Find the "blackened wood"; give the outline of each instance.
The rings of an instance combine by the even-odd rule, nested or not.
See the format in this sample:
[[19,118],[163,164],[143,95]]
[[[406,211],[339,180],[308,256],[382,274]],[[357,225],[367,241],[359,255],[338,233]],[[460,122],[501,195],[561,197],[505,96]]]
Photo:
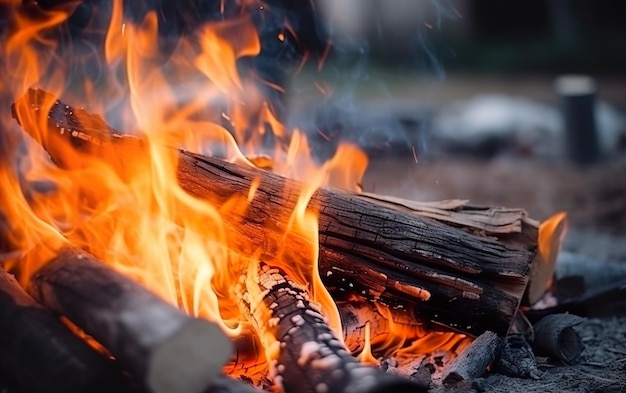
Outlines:
[[[536,252],[536,236],[505,242],[506,234],[483,236],[413,214],[366,196],[330,188],[320,188],[314,194],[308,207],[319,213],[319,269],[325,284],[332,292],[351,291],[394,308],[401,308],[427,324],[441,325],[472,335],[478,335],[489,329],[504,336],[520,303],[527,285],[530,268]],[[256,168],[238,165],[181,151],[177,173],[180,186],[192,195],[220,206],[235,195],[247,195],[253,180],[262,180],[243,217],[233,212],[224,214],[230,244],[245,254],[262,250],[264,260],[272,260],[284,246],[282,240],[288,228],[288,218],[296,205],[302,184]],[[57,164],[65,168],[73,168],[83,165],[85,156],[98,157],[111,165],[122,176],[128,176],[146,157],[145,141],[124,135],[107,126],[101,118],[64,104],[51,95],[40,90],[31,90],[13,106],[14,115],[30,135],[42,144]],[[38,123],[21,121],[24,116],[47,116]],[[306,239],[294,239],[289,245],[295,249],[306,244]],[[31,124],[47,124],[47,129],[31,129]]]
[[462,351],[460,355],[446,366],[443,379],[444,384],[448,385],[457,383],[463,381],[471,381],[483,375],[489,365],[495,360],[497,351],[501,343],[501,339],[493,332],[487,331],[478,337]]
[[408,340],[409,344],[408,347],[399,348],[381,361],[381,367],[390,373],[407,377],[423,385],[427,385],[431,383],[440,384],[447,365],[463,352],[463,350],[474,340],[464,335],[460,335],[449,332],[433,332],[418,339],[412,340]]
[[223,364],[227,361],[231,353],[231,345],[217,325],[191,317],[155,295],[139,284],[117,272],[86,253],[74,248],[67,247],[62,249],[30,278],[29,292],[35,299],[48,308],[63,315],[108,349],[118,361],[151,391],[156,393],[177,392],[199,393],[205,389],[219,373]]
[[[320,274],[328,290],[353,292],[375,301],[379,301],[392,307],[403,307],[419,319],[476,335],[488,329],[505,333],[524,293],[533,256],[533,251],[509,247],[495,240],[471,234],[460,229],[414,215],[403,214],[392,208],[380,205],[365,197],[337,189],[321,188],[312,197],[309,206],[313,211],[319,211]],[[179,159],[178,176],[181,186],[193,195],[220,205],[233,195],[246,193],[253,179],[262,178],[256,195],[248,207],[246,217],[227,219],[226,224],[232,239],[251,240],[253,244],[245,247],[254,250],[263,247],[267,258],[272,258],[282,246],[282,235],[287,229],[287,220],[280,220],[294,210],[299,194],[300,184],[257,169],[230,164],[217,159],[198,156],[183,152]]]
[[578,363],[584,349],[584,345],[578,333],[572,328],[585,320],[582,317],[570,314],[553,314],[545,317],[534,325],[535,333],[535,337],[532,346],[537,355],[550,357],[559,360],[568,365],[573,365]]
[[[359,354],[364,348],[366,344],[366,330],[369,325],[370,342],[375,356],[376,344],[391,341],[393,334],[390,327],[391,323],[395,324],[396,328],[400,329],[400,325],[404,325],[402,331],[407,342],[421,338],[425,333],[419,321],[392,321],[396,314],[393,310],[389,310],[386,316],[381,315],[373,304],[359,299],[348,301],[335,299],[341,321],[344,344],[351,354]],[[263,347],[254,331],[244,331],[234,340],[235,352],[232,361],[223,369],[228,375],[241,376],[250,381],[256,386],[267,386],[269,365]]]
[[258,269],[250,269],[242,275],[235,289],[235,295],[239,297],[240,310],[246,315],[257,331],[258,335],[274,341],[270,344],[270,374],[274,382],[286,392],[332,393],[347,392],[361,393],[390,392],[413,392],[424,391],[415,384],[408,380],[385,373],[380,369],[364,365],[355,358],[349,355],[348,350],[331,329],[317,305],[311,302],[306,288],[289,279],[284,270],[260,262]]
[[9,376],[14,384],[26,392],[35,393],[54,393],[133,392],[138,390],[134,389],[129,381],[123,378],[120,370],[113,363],[96,352],[86,343],[76,336],[53,314],[40,305],[22,289],[12,275],[0,268],[0,369],[3,375]]
[[[367,302],[339,302],[337,304],[342,324],[342,333],[344,340],[344,344],[353,355],[359,353],[366,347],[366,329],[369,329],[370,343],[374,344],[379,342],[383,342],[392,335],[390,328],[391,322],[378,313],[374,306]],[[407,340],[414,339],[410,335]]]
[[537,361],[530,345],[525,335],[519,334],[512,334],[507,336],[503,339],[503,343],[494,364],[495,371],[501,374],[517,378],[526,378],[539,379],[542,373],[538,370]]
[[409,379],[425,389],[429,388],[433,380],[433,373],[432,364],[426,363],[424,356],[417,356],[413,361],[409,361],[406,357],[400,360],[392,356],[381,361],[381,367],[388,373],[401,376]]

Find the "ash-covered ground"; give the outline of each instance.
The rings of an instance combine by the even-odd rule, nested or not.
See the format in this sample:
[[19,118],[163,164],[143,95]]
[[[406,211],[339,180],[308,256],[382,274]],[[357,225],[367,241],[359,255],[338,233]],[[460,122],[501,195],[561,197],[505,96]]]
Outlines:
[[[541,163],[534,160],[511,159],[485,160],[458,159],[453,157],[416,163],[412,155],[399,156],[381,156],[372,160],[363,183],[365,191],[387,194],[418,200],[436,200],[452,198],[469,199],[472,203],[525,208],[532,218],[544,219],[559,211],[568,211],[570,224],[563,250],[589,257],[589,263],[608,261],[626,263],[626,168],[623,164],[607,162],[585,168],[563,163]],[[498,392],[617,392],[626,391],[626,298],[620,307],[613,307],[610,312],[591,317],[575,328],[579,333],[585,345],[582,361],[578,365],[568,366],[539,359],[542,376],[536,380],[512,378],[489,372],[485,377],[471,384],[450,391],[468,392],[475,391]]]

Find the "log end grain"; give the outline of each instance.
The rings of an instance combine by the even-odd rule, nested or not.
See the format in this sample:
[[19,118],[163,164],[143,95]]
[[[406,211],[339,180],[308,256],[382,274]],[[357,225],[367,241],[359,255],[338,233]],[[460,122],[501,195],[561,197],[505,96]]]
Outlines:
[[[159,393],[177,392],[184,393],[199,393],[206,389],[220,373],[222,367],[228,360],[232,352],[232,345],[229,341],[224,339],[224,335],[217,325],[198,319],[191,319],[159,347],[155,351],[151,359],[151,363],[147,377],[147,385],[152,392]],[[185,367],[180,367],[181,363],[185,363]]]

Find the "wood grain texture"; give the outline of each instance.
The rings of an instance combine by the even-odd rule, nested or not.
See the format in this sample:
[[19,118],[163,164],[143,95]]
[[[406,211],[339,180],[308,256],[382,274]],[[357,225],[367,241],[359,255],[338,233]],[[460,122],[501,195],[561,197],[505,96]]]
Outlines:
[[[307,208],[319,214],[319,270],[325,284],[335,296],[350,292],[407,312],[411,318],[418,318],[426,324],[439,325],[476,336],[488,329],[504,336],[523,297],[537,249],[537,229],[518,212],[462,206],[449,206],[447,211],[440,206],[409,204],[384,197],[373,197],[330,188],[320,188],[312,196]],[[302,189],[302,184],[254,167],[232,164],[219,159],[180,151],[177,174],[179,185],[190,194],[222,207],[231,197],[246,198],[253,181],[260,183],[244,213],[231,211],[223,213],[230,249],[250,256],[261,250],[263,259],[271,261],[287,248],[295,252],[307,246],[307,240],[293,235],[286,246],[283,241],[290,217]],[[48,126],[44,130],[28,128],[34,122],[20,122],[27,125],[26,131],[42,144],[57,164],[65,168],[80,166],[85,156],[98,157],[110,165],[122,176],[128,176],[145,158],[145,141],[125,135],[107,126],[99,117],[63,104],[48,93],[32,90],[14,104],[14,117],[49,115],[47,120],[39,122]],[[50,110],[41,102],[55,102]]]
[[[505,333],[524,293],[534,253],[532,245],[526,249],[509,246],[497,240],[472,234],[458,228],[415,215],[404,214],[388,206],[375,204],[366,197],[335,189],[321,188],[312,197],[308,207],[319,213],[320,273],[325,284],[332,291],[350,291],[394,307],[405,307],[424,321],[443,325],[475,335],[487,330]],[[225,203],[232,195],[246,194],[254,178],[261,178],[260,184],[243,217],[227,217],[226,223],[233,245],[247,243],[242,252],[263,248],[263,258],[275,258],[282,247],[282,234],[287,230],[288,218],[299,198],[300,184],[271,173],[181,151],[178,172],[179,183],[190,194],[219,205]],[[294,242],[290,247],[304,247],[304,238],[301,244]]]
[[325,317],[320,312],[320,308],[310,300],[308,290],[290,279],[283,270],[261,262],[257,269],[249,269],[247,273],[241,277],[234,289],[240,299],[239,306],[241,311],[256,329],[259,336],[264,338],[266,351],[270,353],[270,375],[275,384],[287,393],[356,393],[418,392],[426,391],[407,379],[386,373],[379,368],[365,365],[349,354],[345,345],[330,328]]

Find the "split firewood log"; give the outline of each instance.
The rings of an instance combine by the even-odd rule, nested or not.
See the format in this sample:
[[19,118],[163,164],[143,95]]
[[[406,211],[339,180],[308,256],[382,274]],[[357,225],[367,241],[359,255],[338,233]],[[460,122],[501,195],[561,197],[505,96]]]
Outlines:
[[232,345],[216,324],[189,316],[152,293],[144,287],[80,250],[69,246],[49,247],[43,245],[30,252],[38,257],[51,255],[32,276],[29,283],[28,292],[45,307],[66,317],[73,323],[100,343],[150,391],[156,393],[175,392],[199,393],[208,390],[212,383],[216,384],[215,391],[248,392],[251,388],[221,376],[221,369],[231,355]]
[[45,309],[23,290],[13,276],[0,267],[0,369],[3,375],[8,375],[18,388],[35,393],[64,392],[73,393],[109,392],[113,391],[127,393],[138,392],[127,379],[123,378],[121,371],[114,363],[97,353],[85,342],[75,335],[51,312]]
[[[394,308],[400,308],[427,324],[442,326],[476,336],[487,330],[505,335],[528,286],[529,279],[538,270],[548,271],[542,277],[551,277],[554,263],[537,252],[539,223],[530,220],[522,210],[479,208],[454,200],[447,209],[437,205],[419,205],[378,196],[364,195],[331,188],[320,188],[312,196],[308,208],[319,213],[319,270],[325,284],[334,295],[349,291]],[[265,260],[271,260],[283,246],[282,239],[302,188],[302,184],[254,167],[232,164],[219,159],[180,151],[177,171],[179,185],[190,194],[220,206],[235,195],[248,195],[253,180],[258,187],[243,216],[236,211],[224,215],[231,246],[241,250],[262,250]],[[133,168],[144,166],[147,156],[146,142],[139,138],[123,134],[111,128],[99,117],[55,100],[54,96],[40,90],[31,90],[13,106],[14,116],[48,152],[55,163],[65,169],[84,165],[85,157],[98,158],[112,166],[122,178],[132,176]],[[304,244],[296,240],[288,246],[296,249]],[[535,285],[543,291],[547,285],[543,282]],[[42,107],[43,102],[55,102],[51,107]],[[39,121],[23,121],[33,116]],[[42,130],[34,124],[46,125]]]

